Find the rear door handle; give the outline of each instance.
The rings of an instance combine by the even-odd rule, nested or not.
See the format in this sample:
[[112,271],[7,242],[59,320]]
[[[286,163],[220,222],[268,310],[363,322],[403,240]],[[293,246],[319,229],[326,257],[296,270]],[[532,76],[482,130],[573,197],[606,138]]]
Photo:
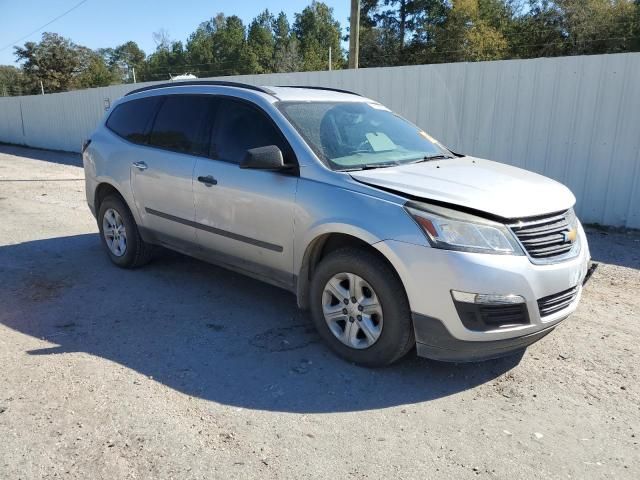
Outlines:
[[198,175],[197,180],[207,186],[217,185],[217,181],[215,178],[210,175],[206,176],[199,176]]
[[148,168],[147,164],[143,161],[138,161],[140,162],[135,162],[134,161],[133,166],[142,171],[142,170],[146,170]]

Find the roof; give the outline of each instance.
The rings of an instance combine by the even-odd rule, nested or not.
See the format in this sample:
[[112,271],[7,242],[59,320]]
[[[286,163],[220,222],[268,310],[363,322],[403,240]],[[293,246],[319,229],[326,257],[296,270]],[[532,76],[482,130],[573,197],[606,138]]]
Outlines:
[[182,81],[150,85],[130,91],[124,96],[128,96],[149,91],[157,91],[163,89],[174,89],[177,87],[189,88],[192,92],[195,88],[201,92],[205,92],[210,88],[214,88],[218,90],[226,88],[239,89],[258,94],[271,100],[288,101],[362,101],[362,97],[356,93],[330,87],[310,86],[257,86],[235,82],[223,81],[216,81],[198,80],[196,81]]
[[274,96],[279,100],[284,101],[362,101],[363,97],[355,93],[342,90],[322,87],[288,86],[265,87],[272,91]]

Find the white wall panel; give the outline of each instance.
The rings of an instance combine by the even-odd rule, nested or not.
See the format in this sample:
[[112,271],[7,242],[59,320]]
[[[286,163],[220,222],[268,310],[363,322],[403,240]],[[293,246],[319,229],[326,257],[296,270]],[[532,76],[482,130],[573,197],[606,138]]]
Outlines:
[[[577,208],[584,221],[617,226],[640,228],[640,53],[490,62],[446,64],[298,73],[237,76],[223,78],[258,85],[319,85],[352,90],[383,103],[412,121],[455,150],[523,167],[547,175],[568,185],[578,198]],[[104,113],[104,100],[113,101],[138,85],[116,86],[40,96],[0,98],[0,141],[44,148],[78,151]]]

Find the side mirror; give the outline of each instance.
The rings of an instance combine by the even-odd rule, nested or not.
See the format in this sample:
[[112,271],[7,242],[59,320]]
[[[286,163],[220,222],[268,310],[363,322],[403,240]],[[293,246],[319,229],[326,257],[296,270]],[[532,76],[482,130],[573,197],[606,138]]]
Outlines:
[[285,168],[282,151],[277,146],[273,145],[268,145],[270,146],[259,147],[247,150],[245,157],[240,164],[240,168],[270,170],[279,170]]

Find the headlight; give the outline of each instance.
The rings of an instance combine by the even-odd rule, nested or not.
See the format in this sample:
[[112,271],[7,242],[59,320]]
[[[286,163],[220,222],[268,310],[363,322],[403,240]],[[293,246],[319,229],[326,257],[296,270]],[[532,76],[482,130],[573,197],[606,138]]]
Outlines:
[[[510,230],[505,225],[461,212],[441,207],[419,204],[414,205],[405,207],[407,211],[413,218],[425,234],[433,247],[445,249],[471,252],[501,254],[523,255],[522,250]],[[416,205],[421,207],[415,209]]]

